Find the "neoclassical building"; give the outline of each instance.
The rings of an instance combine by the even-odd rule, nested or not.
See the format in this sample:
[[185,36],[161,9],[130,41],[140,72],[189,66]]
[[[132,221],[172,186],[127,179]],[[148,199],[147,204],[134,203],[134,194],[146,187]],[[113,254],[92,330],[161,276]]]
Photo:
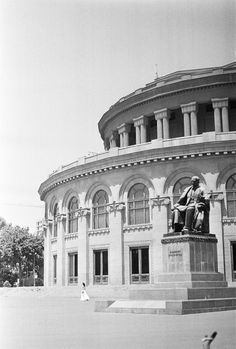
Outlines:
[[45,202],[45,237],[44,282],[45,286],[57,286],[79,285],[84,282],[91,287],[99,285],[104,288],[110,286],[149,284],[158,284],[158,277],[162,272],[162,253],[161,238],[170,231],[171,208],[185,187],[189,185],[192,176],[197,175],[206,192],[210,194],[210,233],[215,234],[217,238],[218,264],[219,272],[223,273],[226,281],[233,284],[236,280],[236,88],[236,62],[220,67],[179,71],[156,79],[152,82],[122,98],[103,115],[98,124],[100,133],[104,143],[104,152],[82,158],[53,172],[39,187],[40,198]]

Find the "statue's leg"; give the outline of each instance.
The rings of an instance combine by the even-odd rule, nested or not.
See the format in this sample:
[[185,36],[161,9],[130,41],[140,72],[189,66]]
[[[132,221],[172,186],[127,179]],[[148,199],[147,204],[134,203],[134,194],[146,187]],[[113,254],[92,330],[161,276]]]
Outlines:
[[181,214],[178,209],[174,209],[172,212],[172,230],[175,232],[180,232],[183,226],[184,225],[180,223],[182,222]]
[[189,206],[186,211],[185,220],[185,224],[183,230],[189,231],[193,230],[192,227],[193,221],[194,219],[195,207],[191,206]]

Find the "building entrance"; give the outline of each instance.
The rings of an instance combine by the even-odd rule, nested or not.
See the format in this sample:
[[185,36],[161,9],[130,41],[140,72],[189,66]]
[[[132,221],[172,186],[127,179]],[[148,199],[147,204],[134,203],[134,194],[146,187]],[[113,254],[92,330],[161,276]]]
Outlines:
[[149,281],[149,248],[147,247],[140,247],[136,248],[131,248],[130,251],[130,255],[131,275],[131,283],[148,283]]

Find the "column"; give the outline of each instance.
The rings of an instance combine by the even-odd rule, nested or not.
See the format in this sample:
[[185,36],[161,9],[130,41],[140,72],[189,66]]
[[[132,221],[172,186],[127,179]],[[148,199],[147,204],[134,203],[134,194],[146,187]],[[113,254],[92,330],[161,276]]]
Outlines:
[[214,98],[210,101],[212,101],[212,105],[214,110],[214,118],[215,128],[215,132],[228,132],[229,130],[228,110],[228,98]]
[[113,148],[117,146],[116,143],[117,135],[117,131],[112,131],[112,134],[110,138],[110,148]]
[[124,203],[119,203],[114,201],[109,207],[109,218],[110,238],[110,242],[109,265],[109,279],[111,285],[122,285],[124,281],[123,268],[124,270],[124,262],[123,257],[124,259],[123,232],[123,226],[122,213],[125,206]]
[[191,111],[190,115],[191,125],[191,135],[197,135],[198,133],[197,118],[196,112],[195,111]]
[[170,138],[169,137],[169,110],[166,108],[156,111],[154,111],[155,118],[157,122],[157,138],[160,139],[164,137],[164,139]]
[[215,131],[217,132],[221,132],[221,119],[220,110],[217,106],[215,109],[214,107],[214,117]]
[[133,119],[135,128],[136,128],[136,144],[145,143],[147,140],[147,125],[148,121],[146,117],[144,116],[140,116],[140,117]]
[[222,107],[222,122],[223,132],[228,132],[229,130],[229,126],[228,111],[228,100],[227,103],[227,107],[226,105]]
[[52,220],[50,219],[48,219],[45,225],[44,230],[44,286],[47,287],[52,285],[51,270],[51,258],[52,260],[51,251],[51,240],[52,224]]
[[164,197],[158,196],[155,198],[151,198],[151,203],[153,222],[153,230],[155,233],[153,237],[153,278],[154,278],[153,282],[156,283],[158,282],[158,275],[163,272],[162,249],[161,239],[163,238],[163,235],[168,233],[168,206],[170,203],[170,197]]
[[162,139],[163,138],[162,125],[162,119],[157,119],[157,137],[158,139]]
[[211,234],[215,234],[218,241],[217,245],[218,265],[218,271],[224,274],[225,274],[224,250],[224,241],[222,223],[222,207],[223,193],[221,192],[211,192],[210,199],[210,214],[209,218],[210,232]]
[[123,137],[123,133],[120,133],[120,147],[124,147]]
[[124,138],[124,147],[125,147],[129,146],[129,136],[128,132],[124,132],[123,136]]
[[66,215],[64,214],[59,214],[57,218],[58,220],[58,225],[57,244],[57,285],[60,286],[64,286],[65,284],[65,237],[66,219]]
[[120,146],[123,147],[129,146],[129,134],[131,125],[129,124],[124,124],[120,125],[117,129],[120,136]]
[[169,115],[168,115],[164,117],[163,120],[163,129],[164,139],[168,139],[169,137]]
[[136,144],[140,144],[141,142],[141,141],[140,126],[138,125],[136,126],[135,124],[136,136]]
[[78,286],[80,287],[83,282],[87,285],[88,285],[89,281],[89,266],[88,268],[89,262],[88,264],[89,259],[88,252],[89,254],[88,247],[88,232],[89,218],[90,210],[86,208],[79,208],[77,212],[78,222]]
[[195,102],[189,102],[191,103],[183,104],[181,105],[181,109],[183,114],[184,122],[184,136],[190,136],[197,135],[198,133],[197,114],[197,108],[198,110],[197,103]]
[[188,113],[184,113],[184,136],[190,136],[190,124],[189,115]]

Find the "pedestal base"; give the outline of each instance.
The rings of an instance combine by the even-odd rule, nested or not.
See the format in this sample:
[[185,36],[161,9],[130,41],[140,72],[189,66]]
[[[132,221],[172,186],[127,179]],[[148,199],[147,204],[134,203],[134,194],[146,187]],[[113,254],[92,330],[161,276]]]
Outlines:
[[188,235],[174,235],[166,236],[162,239],[163,267],[163,273],[187,273],[191,272],[204,273],[215,273],[218,271],[217,262],[217,240],[214,234],[200,235],[194,235],[190,234]]

